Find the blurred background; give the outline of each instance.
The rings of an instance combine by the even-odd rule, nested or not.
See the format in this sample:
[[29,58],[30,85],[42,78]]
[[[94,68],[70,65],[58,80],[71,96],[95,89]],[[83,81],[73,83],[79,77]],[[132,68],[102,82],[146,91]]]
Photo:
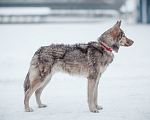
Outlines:
[[0,0],[0,24],[5,24],[34,23],[46,23],[67,22],[94,22],[99,21],[97,22],[113,19],[111,18],[124,19],[130,23],[150,23],[150,1],[148,0]]

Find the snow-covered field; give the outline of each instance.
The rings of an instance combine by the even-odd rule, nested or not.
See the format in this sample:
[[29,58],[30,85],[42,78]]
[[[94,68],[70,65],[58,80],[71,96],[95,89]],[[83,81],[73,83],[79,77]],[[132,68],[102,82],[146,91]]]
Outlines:
[[54,24],[20,25],[0,25],[0,96],[0,120],[27,120],[25,119],[35,120],[93,120],[150,120],[150,49],[150,25],[131,24],[127,24],[123,21],[121,28],[125,31],[127,37],[131,38],[134,42],[133,46],[128,48],[124,47],[120,48],[119,53],[115,53],[115,58],[112,64],[107,69],[102,76],[99,86],[99,95],[98,103],[105,108],[97,113],[89,112],[87,101],[87,82],[86,78],[75,76],[70,76],[66,74],[60,73],[54,75],[51,81],[44,90],[41,97],[43,103],[49,106],[45,108],[38,108],[36,102],[35,97],[33,94],[30,100],[30,105],[34,110],[34,112],[24,112],[24,96],[23,85],[24,79],[29,68],[30,61],[34,53],[40,46],[49,45],[52,43],[63,43],[67,44],[82,43],[86,43],[90,41],[96,41],[101,34],[116,23],[113,19],[112,21],[97,23],[74,23]]

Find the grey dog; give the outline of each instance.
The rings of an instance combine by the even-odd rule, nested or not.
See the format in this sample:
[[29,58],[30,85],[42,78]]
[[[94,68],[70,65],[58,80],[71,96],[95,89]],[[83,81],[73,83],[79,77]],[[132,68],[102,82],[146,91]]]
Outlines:
[[42,108],[48,106],[46,105],[41,103],[40,97],[42,92],[45,87],[49,82],[50,81],[53,74],[58,71],[62,71],[67,73],[71,75],[77,74],[78,75],[84,75],[88,80],[88,100],[89,110],[92,112],[97,113],[103,108],[100,106],[98,106],[97,100],[98,92],[98,88],[99,80],[102,74],[106,69],[111,62],[113,61],[114,55],[112,51],[118,52],[120,46],[131,46],[133,43],[133,41],[127,38],[124,33],[123,30],[120,29],[121,21],[117,21],[117,23],[111,28],[105,32],[98,38],[97,42],[89,42],[88,44],[84,44],[66,45],[62,44],[46,46],[39,48],[35,53],[31,61],[29,70],[25,80],[24,83],[25,98],[24,99],[25,111],[27,112],[31,112],[34,110],[33,109],[29,107],[29,100],[34,91],[35,91],[36,100],[39,107]]

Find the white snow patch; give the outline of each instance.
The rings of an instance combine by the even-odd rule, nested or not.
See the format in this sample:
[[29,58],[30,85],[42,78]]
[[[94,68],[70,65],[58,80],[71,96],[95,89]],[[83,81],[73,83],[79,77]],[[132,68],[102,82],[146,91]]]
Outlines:
[[51,13],[51,9],[47,7],[11,7],[13,8],[7,7],[1,7],[0,10],[0,14],[3,15],[39,15],[40,14],[41,15],[46,14],[50,14]]

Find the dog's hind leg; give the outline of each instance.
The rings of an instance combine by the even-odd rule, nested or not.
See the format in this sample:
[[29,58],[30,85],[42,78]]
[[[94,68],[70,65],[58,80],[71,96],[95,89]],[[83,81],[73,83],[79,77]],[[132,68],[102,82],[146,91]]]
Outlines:
[[38,89],[41,84],[41,80],[40,79],[35,77],[33,81],[31,83],[29,88],[25,93],[24,103],[25,107],[25,111],[28,112],[32,112],[33,110],[33,109],[29,107],[29,100],[31,96],[36,89]]
[[45,82],[43,86],[39,88],[35,91],[36,100],[39,107],[39,108],[43,108],[48,106],[44,104],[43,105],[40,99],[41,94],[43,90],[50,81],[52,76],[52,74],[50,74],[45,78]]
[[39,70],[33,65],[31,65],[30,69],[29,73],[30,71],[29,75],[30,74],[29,78],[30,80],[30,85],[29,89],[25,92],[25,96],[24,100],[25,110],[27,112],[32,112],[33,111],[32,108],[29,107],[29,100],[34,91],[38,89],[39,88],[44,85],[45,81],[44,82],[45,79],[42,80],[40,76],[39,78]]

